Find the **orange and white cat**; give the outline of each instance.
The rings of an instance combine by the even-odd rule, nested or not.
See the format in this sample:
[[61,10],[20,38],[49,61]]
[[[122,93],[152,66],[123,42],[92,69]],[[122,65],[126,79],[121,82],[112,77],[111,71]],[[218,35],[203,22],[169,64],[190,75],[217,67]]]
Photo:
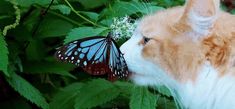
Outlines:
[[137,84],[142,85],[155,86],[164,85],[169,89],[176,100],[180,102],[182,108],[191,109],[235,109],[235,16],[220,10],[220,0],[187,0],[185,6],[181,7],[177,7],[161,11],[151,15],[145,16],[139,23],[133,36],[125,43],[121,46],[121,50],[124,54],[129,70],[133,72],[131,79]]

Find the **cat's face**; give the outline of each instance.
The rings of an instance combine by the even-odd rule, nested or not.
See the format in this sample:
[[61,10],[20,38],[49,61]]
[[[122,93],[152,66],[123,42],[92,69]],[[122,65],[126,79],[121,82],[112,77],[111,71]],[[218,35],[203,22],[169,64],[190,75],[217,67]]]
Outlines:
[[[136,83],[140,85],[165,85],[170,84],[175,81],[183,82],[188,80],[192,80],[196,79],[198,70],[200,69],[207,59],[206,54],[208,49],[206,48],[204,44],[207,38],[211,36],[214,30],[214,26],[216,19],[218,4],[213,2],[218,0],[210,0],[206,1],[202,0],[189,0],[185,7],[179,7],[166,10],[159,12],[155,14],[144,17],[140,22],[135,32],[131,38],[125,43],[121,46],[121,50],[124,54],[129,70],[133,72],[131,79]],[[205,7],[201,7],[201,4],[205,5]]]
[[[131,79],[136,83],[140,85],[160,85],[167,84],[167,82],[171,82],[179,73],[177,69],[181,67],[176,64],[182,64],[176,60],[183,58],[182,56],[178,57],[179,53],[184,51],[189,54],[181,54],[190,57],[194,55],[188,47],[192,45],[186,41],[190,42],[190,40],[187,40],[187,34],[177,32],[174,27],[176,23],[180,18],[180,13],[182,13],[182,9],[176,7],[176,9],[164,11],[158,13],[154,15],[147,16],[142,19],[132,37],[125,43],[121,46],[121,50],[124,54],[124,57],[130,70],[132,71]],[[187,42],[188,46],[184,46]],[[170,81],[164,81],[168,79]],[[181,43],[185,41],[186,43]],[[175,66],[175,68],[172,67]]]

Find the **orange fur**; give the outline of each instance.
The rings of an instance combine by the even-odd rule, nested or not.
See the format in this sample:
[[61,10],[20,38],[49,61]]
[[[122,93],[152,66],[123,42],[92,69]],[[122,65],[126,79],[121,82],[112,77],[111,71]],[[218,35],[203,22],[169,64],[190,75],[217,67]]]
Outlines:
[[[235,104],[234,100],[235,92],[235,16],[219,10],[219,0],[187,0],[185,7],[177,7],[161,11],[143,18],[139,24],[133,36],[119,48],[125,54],[123,55],[130,71],[133,72],[130,78],[133,82],[139,85],[157,86],[161,86],[163,85],[167,87],[176,101],[179,101],[180,108],[187,109],[235,109]],[[146,36],[149,40],[146,40]]]
[[[195,6],[195,5],[189,3],[186,7],[178,7],[162,11],[157,13],[153,15],[150,15],[144,18],[139,26],[141,34],[144,36],[154,38],[146,46],[145,44],[142,54],[145,58],[150,60],[159,65],[163,68],[173,77],[177,80],[183,82],[189,80],[194,81],[198,76],[197,72],[203,62],[208,61],[218,70],[221,76],[225,75],[228,73],[233,73],[235,76],[235,71],[231,72],[230,69],[234,69],[235,65],[235,16],[229,14],[221,11],[218,12],[218,15],[210,34],[206,36],[198,41],[194,41],[189,38],[188,35],[197,35],[195,34],[185,34],[191,32],[190,23],[186,20],[190,7]],[[215,9],[214,5],[211,5],[213,0],[208,0],[208,6],[210,7],[204,7],[203,11],[199,13],[205,16],[210,16],[215,14]],[[197,9],[202,7],[196,7]],[[202,2],[202,0],[198,0]]]

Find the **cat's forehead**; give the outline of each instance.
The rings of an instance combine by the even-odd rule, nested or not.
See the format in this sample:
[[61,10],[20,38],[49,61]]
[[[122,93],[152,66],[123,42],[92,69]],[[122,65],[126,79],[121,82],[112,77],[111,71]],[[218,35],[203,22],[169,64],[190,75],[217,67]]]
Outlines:
[[150,37],[164,37],[171,36],[172,34],[172,29],[171,27],[177,22],[180,17],[180,12],[182,12],[182,9],[178,8],[174,8],[177,10],[170,9],[161,11],[151,15],[145,16],[141,21],[139,25],[139,32],[145,36]]

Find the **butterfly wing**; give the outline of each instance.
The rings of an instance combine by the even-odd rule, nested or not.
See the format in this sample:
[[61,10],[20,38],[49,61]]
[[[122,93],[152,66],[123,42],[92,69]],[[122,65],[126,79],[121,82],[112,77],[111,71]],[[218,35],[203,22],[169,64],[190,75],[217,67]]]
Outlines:
[[109,66],[111,70],[111,72],[113,73],[109,74],[109,78],[111,79],[115,79],[116,77],[119,78],[127,78],[129,74],[128,68],[122,53],[121,52],[118,48],[118,47],[115,41],[112,39],[110,46],[110,50],[109,55],[110,56],[109,61]]
[[114,80],[117,78],[126,78],[128,75],[128,69],[125,61],[123,55],[119,49],[115,41],[110,37],[100,37],[94,36],[96,37],[92,37],[76,40],[65,45],[58,49],[55,55],[60,60],[71,63],[83,68],[87,73],[94,75],[102,75],[107,73],[109,78],[109,80]]
[[95,75],[102,75],[110,71],[107,63],[106,62],[106,58],[107,58],[105,54],[107,49],[107,44],[106,37],[102,37],[97,36],[93,37],[90,37],[82,39],[76,40],[67,44],[63,46],[58,49],[55,55],[58,59],[62,61],[71,63],[83,68],[86,71],[90,74]]

